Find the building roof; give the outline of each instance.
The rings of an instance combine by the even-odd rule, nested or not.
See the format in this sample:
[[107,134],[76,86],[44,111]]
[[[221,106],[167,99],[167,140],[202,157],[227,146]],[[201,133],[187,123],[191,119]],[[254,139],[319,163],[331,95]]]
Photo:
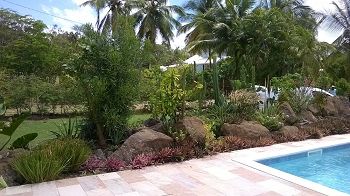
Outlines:
[[209,64],[209,62],[208,58],[203,57],[198,55],[195,55],[184,61],[185,64],[194,64],[194,62],[197,64]]

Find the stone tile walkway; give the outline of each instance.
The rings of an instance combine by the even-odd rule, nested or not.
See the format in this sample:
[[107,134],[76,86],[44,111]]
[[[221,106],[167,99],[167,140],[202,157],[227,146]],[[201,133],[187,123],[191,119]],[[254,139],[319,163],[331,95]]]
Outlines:
[[148,195],[152,196],[165,195],[174,195],[185,196],[189,195],[212,196],[218,195],[247,196],[275,196],[279,195],[288,196],[288,195],[305,196],[309,195],[316,196],[322,194],[251,168],[234,161],[235,157],[250,156],[261,153],[308,146],[321,142],[339,140],[350,139],[350,135],[344,135],[340,136],[332,136],[317,140],[309,140],[301,142],[294,142],[282,144],[278,144],[266,147],[249,149],[220,154],[206,158],[190,160],[185,162],[148,167],[140,170],[132,170],[88,176],[29,185],[10,187],[0,191],[0,195],[9,196],[85,196],[111,196],[116,195],[127,196]]

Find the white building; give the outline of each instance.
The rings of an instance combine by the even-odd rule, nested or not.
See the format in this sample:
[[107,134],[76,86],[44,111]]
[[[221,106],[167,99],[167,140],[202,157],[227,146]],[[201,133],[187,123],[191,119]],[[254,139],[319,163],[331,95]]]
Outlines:
[[[204,71],[205,70],[210,68],[210,64],[209,57],[208,55],[194,55],[183,62],[183,64],[193,65],[195,69],[196,73],[200,73]],[[178,67],[176,66],[181,66],[181,64],[174,64],[176,65],[164,66],[159,67],[164,71],[168,69],[169,68]],[[215,64],[213,63],[221,60],[226,58],[224,57],[222,58],[216,58],[216,60],[211,59],[213,60],[210,62],[213,64]]]

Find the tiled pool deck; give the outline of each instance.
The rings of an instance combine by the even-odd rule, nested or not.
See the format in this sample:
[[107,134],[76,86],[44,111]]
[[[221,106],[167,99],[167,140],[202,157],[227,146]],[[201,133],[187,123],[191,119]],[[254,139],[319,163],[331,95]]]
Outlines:
[[208,196],[221,195],[248,195],[270,196],[281,195],[298,195],[303,196],[312,195],[323,195],[323,194],[300,185],[290,182],[253,168],[239,161],[245,159],[253,159],[267,153],[271,154],[300,149],[321,144],[350,141],[350,134],[346,135],[338,135],[326,137],[318,140],[307,140],[307,141],[278,144],[272,146],[242,150],[199,159],[190,160],[185,162],[149,167],[139,170],[123,171],[112,173],[61,180],[37,184],[12,187],[0,191],[0,195],[25,196],[52,196],[56,195],[67,196],[104,196],[123,195],[127,196],[146,195],[154,196],[161,195],[179,195],[183,196],[192,195]]

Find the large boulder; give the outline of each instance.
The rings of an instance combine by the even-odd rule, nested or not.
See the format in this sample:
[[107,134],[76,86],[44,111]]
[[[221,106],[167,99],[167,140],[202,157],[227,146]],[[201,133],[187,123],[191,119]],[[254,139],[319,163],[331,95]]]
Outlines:
[[196,117],[184,117],[183,119],[178,122],[175,126],[176,131],[177,130],[181,130],[191,138],[191,140],[198,144],[202,145],[205,144],[206,134],[206,132],[203,121],[200,119]]
[[111,156],[113,156],[119,159],[129,163],[135,156],[144,153],[156,152],[164,148],[172,146],[173,140],[172,138],[162,133],[153,130],[148,128],[145,128],[134,134],[129,137],[118,150],[114,152]]
[[337,96],[335,97],[327,97],[326,105],[324,106],[324,110],[326,114],[326,115],[333,116],[350,116],[350,104],[349,100],[345,97],[341,97]]
[[236,136],[249,139],[258,139],[264,137],[269,137],[270,133],[268,129],[262,125],[254,121],[244,121],[240,124],[229,124],[225,123],[221,128],[221,131],[224,136]]
[[282,115],[283,118],[286,124],[292,125],[296,123],[298,120],[298,118],[292,108],[289,103],[285,102],[283,103],[279,106],[279,110]]
[[350,133],[350,118],[348,117],[336,117],[328,116],[316,122],[310,124],[305,127],[308,127],[314,128],[316,129],[321,130],[326,134],[324,135],[335,134],[341,134]]
[[305,123],[305,121],[309,123],[312,123],[317,121],[318,120],[313,114],[311,111],[305,110],[307,111],[303,111],[300,113],[300,117]]
[[11,186],[15,186],[20,184],[23,183],[23,179],[11,168],[10,163],[17,157],[26,152],[26,150],[22,149],[17,149],[13,150],[6,150],[0,151],[0,176],[4,176],[3,177],[8,185]]
[[278,133],[279,133],[284,136],[287,137],[293,137],[299,132],[299,128],[295,126],[283,126]]
[[336,107],[335,102],[336,99],[332,98],[334,97],[327,97],[326,100],[325,104],[322,107],[322,114],[326,116],[336,116],[338,115],[338,111]]
[[309,111],[315,116],[319,116],[323,113],[321,113],[321,108],[315,105],[316,104],[312,104],[310,105],[309,105],[307,109],[309,110],[307,111]]
[[326,97],[325,103],[323,105],[319,106],[313,104],[308,107],[308,110],[312,112],[314,115],[318,116],[322,115],[323,116],[344,116],[342,117],[350,116],[350,103],[347,97],[333,96],[335,97]]

